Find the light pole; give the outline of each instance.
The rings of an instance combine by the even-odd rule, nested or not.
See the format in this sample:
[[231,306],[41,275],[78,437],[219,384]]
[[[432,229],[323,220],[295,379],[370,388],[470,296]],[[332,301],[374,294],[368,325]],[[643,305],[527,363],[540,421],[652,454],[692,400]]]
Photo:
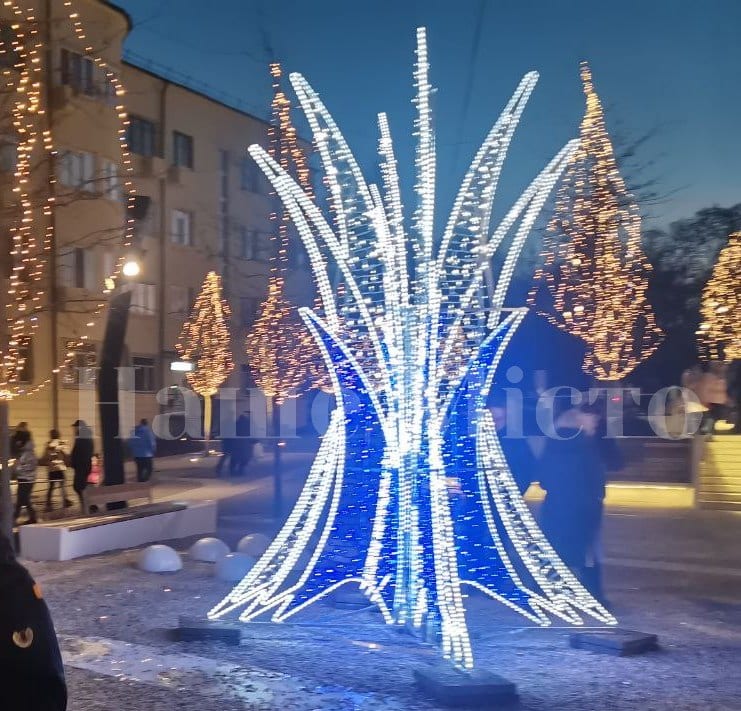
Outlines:
[[[109,302],[105,333],[101,350],[101,356],[98,380],[98,397],[103,457],[103,485],[123,484],[125,480],[123,449],[120,434],[120,416],[118,370],[121,364],[132,294],[131,289],[120,286],[112,296]],[[141,255],[135,251],[126,255],[121,274],[129,283],[141,273]]]

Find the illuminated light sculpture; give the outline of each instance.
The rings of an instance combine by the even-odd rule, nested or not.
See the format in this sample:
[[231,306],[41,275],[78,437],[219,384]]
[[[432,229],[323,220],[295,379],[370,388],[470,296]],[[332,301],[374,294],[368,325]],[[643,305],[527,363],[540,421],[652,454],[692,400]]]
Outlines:
[[738,321],[741,311],[741,232],[734,232],[729,237],[728,244],[721,250],[711,276],[702,293],[701,306],[701,324],[697,333],[700,344],[712,359],[731,361],[735,359],[741,359],[741,326]]
[[580,126],[580,145],[566,170],[557,194],[556,208],[545,235],[542,265],[536,272],[528,302],[553,325],[581,339],[587,346],[582,369],[600,381],[619,381],[656,350],[662,337],[646,295],[650,266],[641,248],[641,219],[636,201],[628,191],[618,169],[599,98],[594,89],[590,69],[583,62],[581,74],[586,101],[586,111]]
[[[404,222],[394,153],[386,116],[379,116],[383,189],[366,183],[344,138],[315,92],[299,74],[290,76],[312,130],[327,175],[337,234],[298,184],[258,145],[249,150],[284,202],[307,248],[323,305],[323,318],[304,308],[302,314],[323,350],[338,401],[300,497],[277,537],[247,576],[208,615],[213,619],[240,609],[243,622],[269,612],[274,621],[283,621],[344,584],[356,584],[390,624],[406,626],[437,642],[444,656],[460,669],[472,668],[473,659],[464,606],[463,586],[476,588],[536,623],[547,624],[553,616],[580,625],[583,613],[605,624],[615,620],[583,587],[546,541],[517,490],[483,399],[508,341],[523,316],[523,309],[507,314],[502,305],[520,248],[552,188],[578,146],[570,141],[525,191],[490,233],[491,205],[504,157],[538,75],[527,73],[477,153],[465,177],[442,237],[436,244],[433,226],[435,163],[425,31],[419,29],[416,67],[417,205],[408,230]],[[505,237],[514,234],[501,271],[488,316],[477,303],[489,260]],[[326,271],[330,258],[335,264],[347,289],[341,310]],[[446,484],[449,476],[459,480],[461,496],[452,495]],[[460,357],[462,343],[468,350],[466,360]]]
[[176,347],[177,352],[184,362],[193,363],[193,368],[186,372],[186,378],[192,389],[204,398],[204,436],[207,444],[210,439],[211,425],[211,400],[234,367],[227,321],[230,316],[229,305],[222,296],[221,277],[211,270],[206,276],[201,290],[193,305],[190,317],[183,325]]

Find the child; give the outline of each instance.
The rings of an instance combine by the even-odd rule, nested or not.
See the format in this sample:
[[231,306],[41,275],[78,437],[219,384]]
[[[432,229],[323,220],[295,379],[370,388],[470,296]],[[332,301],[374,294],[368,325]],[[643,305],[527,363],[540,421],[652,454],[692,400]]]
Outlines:
[[91,470],[87,480],[88,484],[96,486],[101,483],[101,474],[100,459],[99,454],[95,453],[92,458]]
[[46,508],[44,510],[48,512],[52,510],[52,497],[54,488],[59,488],[64,507],[70,507],[73,502],[66,497],[65,481],[68,457],[68,452],[66,443],[60,439],[60,435],[58,430],[52,429],[49,434],[50,439],[47,443],[43,459],[47,466],[49,482],[47,492]]

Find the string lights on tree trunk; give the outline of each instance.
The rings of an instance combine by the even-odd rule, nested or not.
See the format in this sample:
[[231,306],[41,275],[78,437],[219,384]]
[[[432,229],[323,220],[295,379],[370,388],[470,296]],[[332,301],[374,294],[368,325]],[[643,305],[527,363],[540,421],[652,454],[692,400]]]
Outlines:
[[[53,141],[53,127],[49,121],[44,95],[49,73],[45,64],[51,56],[42,39],[41,21],[32,9],[25,9],[11,0],[3,0],[3,6],[14,18],[8,32],[0,40],[0,53],[12,56],[16,61],[2,70],[3,91],[10,97],[13,130],[18,142],[11,211],[15,213],[10,221],[9,284],[5,315],[8,338],[0,358],[0,396],[5,399],[37,393],[52,381],[51,374],[32,386],[20,381],[26,358],[22,344],[28,343],[40,324],[40,315],[47,307],[44,298],[54,275],[49,274],[50,252],[55,237],[52,216],[56,203],[54,184],[58,181],[54,171],[49,170],[48,187],[40,199],[32,190],[34,165],[54,165],[59,152]],[[102,57],[98,56],[87,40],[82,20],[73,0],[63,0],[65,15],[85,57],[92,61],[112,87],[116,102],[113,107],[118,123],[117,134],[126,200],[121,226],[122,255],[100,289],[105,296],[113,289],[120,272],[125,248],[131,244],[133,224],[129,211],[135,193],[131,177],[132,167],[126,139],[128,119],[122,100],[125,92],[120,80]],[[108,302],[102,300],[93,304],[85,322],[76,332],[61,363],[52,365],[52,373],[58,373],[72,361],[78,348],[86,342]]]

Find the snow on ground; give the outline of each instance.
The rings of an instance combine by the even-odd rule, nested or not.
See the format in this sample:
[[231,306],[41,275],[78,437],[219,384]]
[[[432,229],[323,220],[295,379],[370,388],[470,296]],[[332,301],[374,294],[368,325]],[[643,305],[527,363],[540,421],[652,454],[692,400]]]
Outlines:
[[[173,634],[179,615],[201,616],[231,588],[213,578],[211,565],[186,560],[182,572],[162,575],[144,574],[134,568],[135,550],[61,563],[30,563],[29,568],[42,585],[53,614],[64,653],[70,691],[70,711],[164,711],[268,709],[306,711],[317,709],[357,711],[436,709],[412,684],[412,669],[437,660],[435,651],[384,625],[374,612],[339,610],[327,604],[317,604],[291,625],[255,624],[247,625],[242,646],[176,642]],[[476,596],[469,599],[474,651],[478,664],[517,683],[523,709],[584,711],[615,710],[728,711],[741,709],[741,681],[736,673],[741,655],[741,601],[737,577],[666,570],[612,568],[607,578],[608,589],[622,626],[659,634],[663,651],[639,657],[619,658],[570,649],[566,643],[571,627],[533,628],[492,602]],[[175,546],[186,551],[188,541]]]

